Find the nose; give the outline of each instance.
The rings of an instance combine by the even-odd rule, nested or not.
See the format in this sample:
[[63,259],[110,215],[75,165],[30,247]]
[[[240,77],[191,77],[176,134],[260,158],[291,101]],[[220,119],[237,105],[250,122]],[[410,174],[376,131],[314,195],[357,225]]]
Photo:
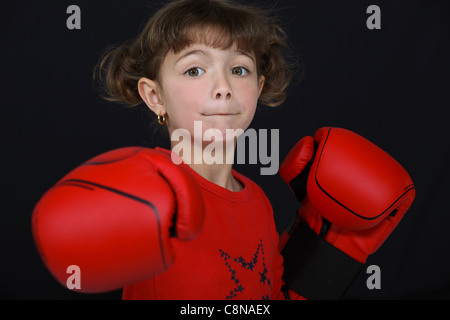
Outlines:
[[216,100],[222,100],[226,101],[232,99],[232,91],[231,86],[226,76],[222,74],[215,79],[215,81],[213,89],[213,98]]
[[231,100],[231,92],[217,92],[216,95],[216,100]]

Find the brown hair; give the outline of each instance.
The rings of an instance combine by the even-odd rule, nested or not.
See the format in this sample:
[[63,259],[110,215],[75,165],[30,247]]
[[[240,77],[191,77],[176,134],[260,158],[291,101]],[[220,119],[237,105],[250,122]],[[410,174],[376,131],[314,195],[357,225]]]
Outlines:
[[96,68],[105,94],[104,98],[110,101],[121,102],[131,106],[139,105],[143,102],[136,87],[141,76],[158,81],[160,67],[167,53],[171,50],[176,53],[194,42],[202,42],[206,44],[225,49],[236,43],[239,49],[256,54],[257,74],[265,76],[265,84],[258,102],[268,106],[279,106],[285,99],[286,95],[285,91],[291,79],[291,72],[282,51],[288,48],[285,34],[272,17],[264,10],[253,6],[236,4],[227,0],[177,0],[166,5],[150,18],[138,36],[122,45],[107,52],[102,58]]

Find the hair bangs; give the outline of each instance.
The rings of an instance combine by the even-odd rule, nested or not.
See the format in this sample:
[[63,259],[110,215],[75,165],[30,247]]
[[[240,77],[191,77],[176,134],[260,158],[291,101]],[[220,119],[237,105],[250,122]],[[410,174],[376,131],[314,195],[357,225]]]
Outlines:
[[165,23],[166,26],[170,26],[171,30],[165,30],[166,38],[164,41],[168,49],[176,53],[195,43],[201,43],[216,48],[227,49],[235,45],[240,50],[251,53],[255,52],[257,44],[264,39],[263,35],[267,25],[260,19],[255,19],[255,15],[248,8],[244,8],[221,7],[216,4],[218,3],[200,2],[197,8],[191,8],[178,15],[176,14],[171,15],[172,23]]

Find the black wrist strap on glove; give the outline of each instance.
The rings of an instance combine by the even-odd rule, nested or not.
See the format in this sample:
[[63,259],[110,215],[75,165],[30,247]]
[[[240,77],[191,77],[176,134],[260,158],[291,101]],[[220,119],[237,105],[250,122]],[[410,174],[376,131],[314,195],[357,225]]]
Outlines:
[[284,270],[283,279],[287,287],[301,295],[306,299],[329,300],[334,300],[342,298],[357,276],[364,265],[338,249],[326,241],[314,232],[304,221],[299,219],[299,222],[294,227],[289,239],[285,246],[281,252],[284,258]]

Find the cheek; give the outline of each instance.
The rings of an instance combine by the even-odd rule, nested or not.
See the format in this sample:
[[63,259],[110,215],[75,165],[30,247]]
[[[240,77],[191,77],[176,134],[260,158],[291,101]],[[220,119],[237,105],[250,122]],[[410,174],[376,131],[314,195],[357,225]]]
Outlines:
[[164,91],[164,103],[168,116],[168,127],[170,132],[180,128],[187,129],[192,135],[194,128],[194,121],[198,119],[199,106],[201,106],[202,96],[199,90],[198,85],[192,82],[190,83],[184,83],[181,81],[176,82],[166,83]]
[[194,117],[199,106],[201,101],[201,96],[196,85],[191,84],[185,85],[187,84],[177,83],[175,84],[169,84],[166,86],[169,90],[165,90],[165,99],[164,103],[166,107],[168,113],[173,117],[182,118],[186,118],[190,119]]
[[259,96],[258,91],[258,87],[256,86],[252,83],[246,83],[239,86],[239,101],[240,99],[242,105],[249,113],[253,113],[255,112]]

